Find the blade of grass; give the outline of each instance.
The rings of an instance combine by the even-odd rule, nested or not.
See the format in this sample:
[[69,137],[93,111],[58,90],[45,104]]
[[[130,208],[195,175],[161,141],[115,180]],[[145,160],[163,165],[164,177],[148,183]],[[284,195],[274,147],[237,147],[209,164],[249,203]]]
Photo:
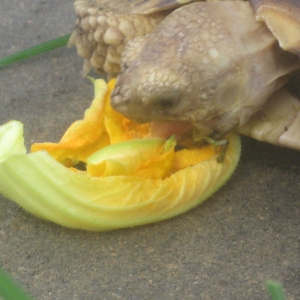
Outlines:
[[39,54],[53,50],[60,47],[66,46],[68,42],[70,35],[70,34],[63,36],[46,42],[41,44],[22,51],[6,57],[0,60],[0,68],[4,68],[3,67],[13,63],[30,57],[35,56]]
[[266,282],[270,295],[272,300],[285,300],[285,293],[284,295],[283,289],[281,284],[275,281],[271,280],[270,280]]
[[23,290],[0,268],[0,296],[5,300],[34,300]]

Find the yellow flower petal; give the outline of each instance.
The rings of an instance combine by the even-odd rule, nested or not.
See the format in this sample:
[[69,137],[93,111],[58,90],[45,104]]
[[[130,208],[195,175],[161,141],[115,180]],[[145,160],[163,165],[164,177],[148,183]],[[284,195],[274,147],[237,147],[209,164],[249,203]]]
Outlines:
[[171,150],[165,153],[149,159],[143,162],[139,167],[132,175],[146,178],[157,179],[163,179],[171,175],[171,174],[170,170],[173,162],[174,156],[174,149],[171,149]]
[[51,154],[54,158],[68,167],[75,165],[78,161],[82,161],[86,162],[86,159],[95,152],[111,144],[117,143],[125,140],[138,139],[150,137],[150,128],[149,124],[139,124],[128,119],[112,109],[110,102],[110,96],[115,84],[115,78],[106,84],[104,80],[100,79],[94,81],[95,97],[89,109],[85,111],[84,119],[74,122],[66,131],[59,143],[45,143],[33,144],[31,148],[31,152],[44,150]]
[[94,84],[95,86],[95,97],[89,109],[87,109],[83,119],[75,122],[70,126],[63,136],[59,143],[49,143],[33,144],[30,151],[34,152],[44,150],[51,154],[54,158],[65,165],[74,164],[78,161],[85,161],[88,156],[89,156],[97,150],[102,148],[110,144],[109,137],[105,131],[103,121],[105,110],[105,97],[108,93],[107,85],[104,80],[96,80]]
[[172,167],[176,171],[196,164],[204,160],[208,160],[212,158],[216,154],[217,148],[212,145],[207,145],[200,148],[183,149],[175,153],[175,155]]
[[0,193],[17,203],[28,211],[37,216],[71,228],[98,231],[127,227],[154,222],[172,217],[188,210],[202,202],[223,185],[229,179],[237,164],[240,151],[240,141],[238,135],[231,135],[227,154],[222,164],[216,162],[215,157],[179,171],[163,180],[144,178],[133,176],[114,176],[102,178],[87,176],[85,172],[76,172],[63,166],[52,158],[46,151],[27,154],[19,153],[8,156],[0,165]]
[[[98,177],[115,176],[137,176],[155,179],[163,179],[180,170],[209,159],[216,154],[216,147],[209,145],[202,148],[198,148],[184,149],[175,153],[172,145],[167,153],[159,152],[156,148],[157,146],[148,141],[151,136],[149,124],[139,124],[126,118],[111,107],[110,102],[110,96],[115,84],[115,79],[111,80],[108,84],[101,80],[94,80],[95,96],[90,108],[86,110],[83,120],[77,121],[72,124],[66,132],[59,143],[45,143],[32,145],[32,153],[41,150],[46,150],[53,157],[67,167],[72,167],[79,161],[87,162],[87,171],[89,175]],[[95,162],[94,158],[99,149],[106,158],[106,162],[102,161]],[[139,143],[133,142],[132,146],[123,142],[137,139]],[[125,148],[130,147],[128,152]],[[119,156],[118,151],[123,155]],[[151,152],[158,151],[156,154]]]
[[110,137],[111,141],[111,144],[113,144],[127,140],[147,138],[151,137],[150,132],[150,124],[139,124],[133,121],[126,118],[122,115],[113,109],[110,104],[110,94],[114,87],[115,83],[115,78],[108,83],[108,89],[109,93],[107,93],[105,101],[106,105],[105,110],[104,122],[106,131]]
[[[136,175],[142,169],[149,168],[149,165],[159,161],[163,161],[167,153],[164,152],[165,145],[170,142],[163,139],[156,138],[154,139],[146,139],[129,141],[125,141],[105,147],[95,153],[87,159],[87,172],[93,176],[107,176],[126,175],[124,176]],[[164,165],[162,162],[159,168],[164,169]],[[167,173],[163,170],[161,170],[162,174]],[[160,173],[156,173],[156,178],[157,176]],[[149,178],[153,178],[153,176],[149,176]],[[170,148],[167,152],[170,152]],[[150,166],[154,168],[154,165]],[[110,171],[107,170],[109,167]]]
[[[202,202],[223,185],[230,177],[238,163],[240,152],[240,141],[238,136],[233,134],[228,136],[230,143],[223,164],[216,161],[220,151],[211,145],[201,148],[192,148],[174,152],[174,140],[163,141],[157,146],[151,139],[149,124],[141,125],[131,121],[113,111],[109,103],[114,81],[110,82],[107,87],[104,81],[98,80],[94,81],[95,90],[95,98],[83,119],[72,124],[58,144],[46,143],[33,145],[32,149],[35,153],[25,154],[19,144],[21,137],[20,126],[13,126],[13,133],[4,141],[9,141],[8,149],[18,149],[10,155],[0,148],[0,156],[3,160],[0,164],[0,192],[17,203],[30,212],[38,216],[72,228],[100,231],[149,223],[172,217],[186,211]],[[78,161],[87,162],[87,171],[76,170],[73,165]],[[122,143],[136,146],[127,152],[117,151],[122,148]],[[91,163],[93,156],[100,150],[105,157]],[[11,126],[4,125],[0,139],[11,131]]]

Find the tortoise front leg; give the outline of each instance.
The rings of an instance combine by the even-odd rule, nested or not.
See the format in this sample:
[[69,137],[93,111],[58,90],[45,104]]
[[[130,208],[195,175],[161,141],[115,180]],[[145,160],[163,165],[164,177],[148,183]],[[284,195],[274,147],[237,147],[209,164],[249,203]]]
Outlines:
[[252,117],[244,126],[238,128],[238,132],[249,137],[279,146],[300,150],[300,100],[294,96],[285,88],[281,88],[280,90],[275,92],[270,96],[262,109],[254,115]]
[[300,0],[249,0],[253,8],[256,15],[256,19],[259,21],[264,21],[268,27],[274,35],[278,40],[282,48],[288,51],[300,54]]
[[74,6],[77,17],[76,24],[76,28],[72,34],[68,46],[76,45],[78,55],[84,58],[83,76],[86,76],[92,67],[99,73],[104,73],[111,77],[115,77],[120,71],[120,60],[124,47],[128,41],[136,37],[144,35],[153,30],[161,21],[165,17],[166,13],[157,13],[149,16],[132,14],[130,6],[126,0],[111,0],[107,1],[99,0],[90,1],[84,0],[76,0]]

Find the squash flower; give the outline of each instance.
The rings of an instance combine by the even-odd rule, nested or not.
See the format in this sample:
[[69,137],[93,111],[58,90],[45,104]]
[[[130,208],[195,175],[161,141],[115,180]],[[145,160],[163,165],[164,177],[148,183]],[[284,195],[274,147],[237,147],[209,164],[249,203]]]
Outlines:
[[240,140],[238,134],[231,134],[227,137],[230,143],[223,163],[216,162],[221,150],[212,144],[201,147],[193,146],[177,150],[175,136],[168,139],[152,137],[150,124],[139,124],[126,118],[110,107],[110,96],[116,80],[112,80],[107,84],[103,79],[93,80],[95,97],[90,106],[86,111],[83,119],[75,122],[69,127],[58,143],[48,143],[32,144],[31,153],[26,154],[23,137],[23,125],[16,120],[0,126],[0,193],[12,200],[31,213],[39,217],[67,227],[95,231],[101,231],[140,225],[167,219],[187,211],[205,200],[222,186],[230,177],[236,168],[240,154]]

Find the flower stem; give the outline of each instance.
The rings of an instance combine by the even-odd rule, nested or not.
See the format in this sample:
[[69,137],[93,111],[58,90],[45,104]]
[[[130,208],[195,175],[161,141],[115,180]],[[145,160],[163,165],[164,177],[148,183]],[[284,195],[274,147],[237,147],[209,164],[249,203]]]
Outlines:
[[22,51],[6,57],[0,60],[0,68],[4,68],[3,67],[18,61],[31,57],[35,56],[39,54],[53,50],[60,47],[66,46],[70,36],[70,34],[63,36],[46,42],[41,44]]

